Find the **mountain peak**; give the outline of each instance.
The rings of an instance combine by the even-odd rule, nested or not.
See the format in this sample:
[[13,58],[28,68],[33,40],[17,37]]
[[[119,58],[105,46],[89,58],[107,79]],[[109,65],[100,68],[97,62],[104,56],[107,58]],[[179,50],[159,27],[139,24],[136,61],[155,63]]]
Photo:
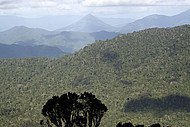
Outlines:
[[88,14],[81,19],[81,20],[92,21],[90,20],[95,20],[98,21],[96,20],[100,21],[98,18],[91,14]]
[[28,27],[24,26],[16,26],[11,29],[30,29]]
[[94,16],[90,13],[85,16],[86,17],[96,17]]
[[72,31],[87,32],[93,32],[104,31],[102,30],[107,31],[115,31],[115,27],[112,26],[105,23],[96,17],[91,14],[88,14],[81,19],[75,23],[68,26],[60,30],[63,31]]

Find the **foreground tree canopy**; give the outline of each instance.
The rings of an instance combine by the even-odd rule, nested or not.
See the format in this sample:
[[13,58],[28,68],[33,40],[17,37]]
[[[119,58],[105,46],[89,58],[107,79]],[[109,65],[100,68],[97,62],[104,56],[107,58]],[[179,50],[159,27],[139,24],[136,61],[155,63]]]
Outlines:
[[58,97],[59,96],[54,96],[50,99],[47,102],[43,107],[42,112],[46,119],[45,121],[43,120],[39,123],[42,125],[47,125],[50,127],[54,124],[55,126],[60,127],[75,127],[73,126],[82,127],[98,127],[105,112],[108,110],[106,106],[92,94],[87,92],[85,92],[78,95],[75,93],[71,93],[63,94],[62,96]]
[[[117,124],[116,127],[146,127],[143,125],[138,125],[134,126],[133,124],[129,122],[130,123],[126,123],[122,124],[121,122]],[[160,127],[162,126],[158,123],[154,124],[153,124],[150,126],[148,127]],[[171,126],[166,126],[169,127]]]

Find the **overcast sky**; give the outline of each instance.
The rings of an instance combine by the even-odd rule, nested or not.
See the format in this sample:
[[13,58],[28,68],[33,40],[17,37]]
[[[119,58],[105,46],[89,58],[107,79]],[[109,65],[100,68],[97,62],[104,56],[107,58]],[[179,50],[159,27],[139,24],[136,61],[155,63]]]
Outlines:
[[90,13],[96,16],[100,17],[104,17],[131,18],[136,19],[141,18],[148,15],[153,14],[174,15],[187,10],[190,9],[190,0],[0,0],[0,15],[11,15],[27,17],[38,17],[52,15],[85,15]]

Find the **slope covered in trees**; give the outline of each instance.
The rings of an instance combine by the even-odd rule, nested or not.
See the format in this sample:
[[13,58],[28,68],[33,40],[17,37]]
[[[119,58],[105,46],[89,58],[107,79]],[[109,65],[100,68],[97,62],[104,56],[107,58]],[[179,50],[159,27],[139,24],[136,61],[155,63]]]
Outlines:
[[[39,126],[39,121],[42,117],[41,110],[46,101],[53,96],[59,96],[64,93],[71,92],[81,93],[87,91],[92,93],[105,104],[108,110],[103,119],[100,126],[105,127],[114,127],[120,122],[131,122],[135,124],[142,124],[146,126],[156,123],[163,125],[170,125],[175,127],[180,126],[188,126],[190,123],[190,111],[188,106],[190,99],[190,62],[190,26],[186,25],[173,28],[160,29],[155,28],[127,34],[119,35],[112,39],[104,41],[97,41],[75,53],[70,55],[65,55],[57,59],[39,58],[13,59],[8,59],[0,60],[0,126]],[[173,107],[168,111],[169,106]]]

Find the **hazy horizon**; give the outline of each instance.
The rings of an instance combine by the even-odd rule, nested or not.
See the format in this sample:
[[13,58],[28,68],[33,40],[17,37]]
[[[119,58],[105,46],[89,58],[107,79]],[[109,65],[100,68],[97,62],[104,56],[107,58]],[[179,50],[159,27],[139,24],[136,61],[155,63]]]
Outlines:
[[81,17],[88,14],[91,14],[97,17],[112,18],[130,18],[136,20],[144,17],[150,15],[154,14],[165,15],[170,16],[178,14],[187,10],[190,9],[190,0],[164,0],[166,1],[158,0],[97,0],[99,1],[93,0],[63,0],[65,1],[59,0],[32,0],[28,1],[24,0],[0,0],[0,16],[5,15],[17,16],[21,17],[30,18],[37,18],[49,16],[58,16],[65,15],[76,16]]

